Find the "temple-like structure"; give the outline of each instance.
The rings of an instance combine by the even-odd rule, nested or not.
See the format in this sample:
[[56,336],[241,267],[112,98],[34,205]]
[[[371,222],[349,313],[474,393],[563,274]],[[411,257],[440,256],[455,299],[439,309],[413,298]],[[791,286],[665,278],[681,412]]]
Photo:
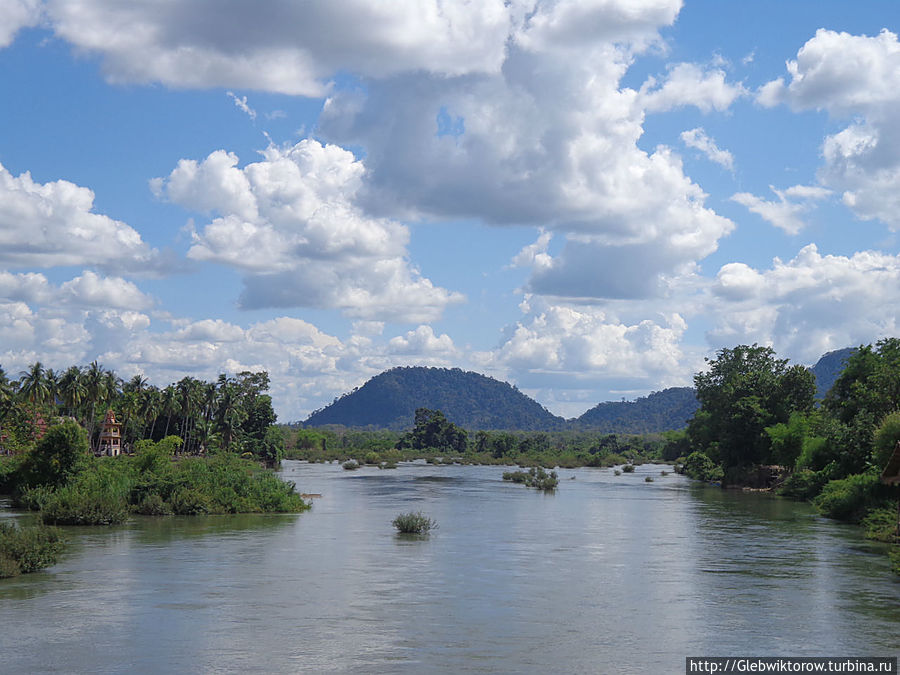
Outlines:
[[122,436],[121,432],[122,424],[117,422],[114,411],[109,409],[102,425],[99,438],[98,455],[115,456],[119,456],[122,452]]

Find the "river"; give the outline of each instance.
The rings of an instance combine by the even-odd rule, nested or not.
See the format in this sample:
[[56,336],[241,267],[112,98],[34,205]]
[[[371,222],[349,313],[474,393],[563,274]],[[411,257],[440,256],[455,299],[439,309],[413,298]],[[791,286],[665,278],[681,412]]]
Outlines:
[[[69,528],[71,547],[59,564],[43,572],[0,581],[0,673],[122,673],[319,672],[400,673],[447,672],[684,673],[685,656],[896,656],[900,632],[900,582],[890,573],[883,547],[863,540],[858,529],[822,519],[807,505],[700,485],[649,464],[617,477],[611,469],[560,470],[560,488],[550,495],[500,480],[504,468],[402,464],[398,469],[345,471],[338,465],[284,462],[283,474],[304,492],[321,494],[307,514],[153,518],[138,517],[117,528]],[[422,510],[440,524],[428,537],[397,536],[390,523],[397,513]],[[6,509],[1,517],[26,517]]]

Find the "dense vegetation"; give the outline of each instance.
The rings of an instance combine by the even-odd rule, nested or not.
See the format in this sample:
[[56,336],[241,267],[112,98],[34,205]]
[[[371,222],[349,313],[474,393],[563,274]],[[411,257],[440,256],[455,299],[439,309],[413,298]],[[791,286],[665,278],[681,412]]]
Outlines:
[[684,428],[699,406],[694,390],[690,386],[666,389],[629,402],[609,402],[601,403],[587,411],[572,423],[577,426],[607,433],[619,433],[640,434],[661,432]]
[[846,364],[819,407],[814,406],[815,384],[811,372],[776,358],[771,348],[754,345],[720,350],[707,371],[694,376],[700,407],[689,424],[686,436],[691,452],[683,461],[683,471],[697,478],[735,484],[769,483],[776,476],[781,494],[792,499],[811,500],[823,515],[850,522],[866,522],[869,535],[889,542],[898,540],[892,491],[879,478],[900,438],[900,340],[892,338],[879,341],[875,346],[861,346],[846,357]]
[[295,428],[287,430],[286,457],[300,460],[353,462],[354,468],[365,464],[389,467],[399,461],[423,458],[433,462],[446,461],[480,464],[575,467],[580,466],[608,467],[629,462],[662,461],[682,456],[685,443],[684,435],[676,432],[643,435],[603,434],[587,431],[528,432],[522,431],[479,431],[471,433],[449,421],[441,412],[420,407],[415,414],[416,424],[406,433],[383,430],[363,430],[334,426],[313,429]]
[[222,452],[209,457],[186,456],[177,459],[173,456],[183,442],[181,438],[172,435],[158,442],[144,440],[136,443],[134,456],[96,457],[89,450],[86,432],[73,420],[53,427],[27,454],[5,460],[4,488],[11,493],[17,505],[40,511],[43,522],[62,525],[108,525],[122,522],[132,513],[148,515],[265,512],[295,512],[308,508],[292,486],[254,462],[245,460],[232,453]]
[[19,527],[10,522],[0,522],[0,578],[6,578],[36,571],[55,564],[64,546],[60,530],[54,527],[36,526]]
[[448,419],[466,429],[490,429],[547,430],[562,428],[565,420],[552,414],[535,401],[508,384],[480,374],[454,369],[418,367],[398,367],[384,372],[368,381],[361,387],[337,399],[330,405],[311,414],[304,424],[309,427],[337,424],[347,426],[402,430],[414,424],[415,410],[422,407],[441,410]]
[[[59,374],[36,363],[13,382],[0,371],[0,493],[12,495],[15,505],[39,511],[45,523],[68,525],[107,525],[121,522],[134,513],[149,515],[255,512],[295,512],[309,508],[293,487],[262,467],[278,464],[284,452],[284,430],[275,423],[266,373],[241,373],[233,378],[221,376],[215,384],[187,378],[160,391],[138,376],[125,384],[93,362],[87,369],[73,367]],[[99,432],[106,409],[115,411],[122,424],[123,454],[116,457],[97,457]]]
[[213,449],[251,454],[271,465],[276,465],[284,448],[281,430],[274,426],[276,418],[268,392],[269,378],[267,373],[242,372],[233,377],[222,375],[213,383],[188,377],[160,389],[149,384],[144,377],[137,375],[125,382],[95,361],[86,367],[73,366],[56,372],[36,361],[16,379],[11,379],[0,367],[0,453],[14,454],[26,451],[47,426],[60,418],[73,418],[86,430],[92,451],[97,449],[100,427],[107,410],[113,410],[122,427],[123,446],[127,450],[143,439],[158,441],[170,435],[177,435],[182,439],[181,454],[203,454]]

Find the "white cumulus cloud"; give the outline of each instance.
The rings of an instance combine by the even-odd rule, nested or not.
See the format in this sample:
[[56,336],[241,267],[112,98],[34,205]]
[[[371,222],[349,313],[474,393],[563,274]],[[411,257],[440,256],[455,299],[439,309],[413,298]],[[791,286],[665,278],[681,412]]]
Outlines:
[[816,202],[828,197],[832,191],[818,186],[809,186],[797,185],[782,191],[770,186],[779,201],[767,201],[753,194],[744,192],[734,194],[730,199],[748,208],[751,212],[755,213],[771,224],[790,234],[797,234],[806,225],[801,216],[813,208]]
[[34,181],[28,172],[15,177],[0,164],[0,263],[12,268],[70,266],[95,266],[106,271],[134,274],[152,274],[165,269],[166,264],[158,252],[147,245],[136,230],[124,223],[93,211],[94,192],[63,179],[42,184]]
[[342,309],[347,315],[362,319],[428,321],[440,315],[446,305],[461,301],[463,296],[435,286],[405,259],[409,230],[397,221],[369,216],[355,203],[366,167],[347,150],[308,139],[287,148],[270,147],[263,152],[264,159],[239,169],[236,155],[221,150],[211,153],[204,161],[181,160],[167,178],[153,181],[154,192],[186,207],[215,215],[199,232],[194,232],[188,257],[227,265],[246,272],[242,305],[247,308],[304,306]]
[[895,230],[900,229],[900,130],[896,122],[896,111],[900,105],[900,44],[896,34],[885,29],[875,37],[820,29],[798,52],[796,60],[789,61],[787,67],[790,81],[779,78],[765,85],[758,94],[758,100],[765,105],[784,103],[796,110],[814,109],[827,111],[834,118],[851,120],[849,126],[825,138],[823,150],[824,163],[818,175],[822,184],[841,193],[843,202],[861,219],[879,219]]
[[731,152],[719,148],[713,139],[708,136],[703,128],[698,127],[682,132],[680,135],[682,142],[688,147],[696,149],[702,153],[711,161],[732,172],[734,167],[733,156]]

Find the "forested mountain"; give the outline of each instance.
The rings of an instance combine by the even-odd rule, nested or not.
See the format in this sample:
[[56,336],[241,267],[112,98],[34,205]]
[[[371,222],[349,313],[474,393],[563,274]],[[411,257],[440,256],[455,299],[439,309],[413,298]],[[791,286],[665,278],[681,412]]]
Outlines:
[[602,402],[572,422],[579,428],[589,428],[608,433],[631,433],[635,434],[659,432],[684,428],[688,420],[699,406],[692,387],[679,387],[662,390],[630,402]]
[[846,364],[846,360],[851,356],[856,348],[846,348],[829,352],[822,356],[816,364],[811,369],[816,379],[816,384],[817,390],[816,397],[820,399],[824,398],[825,394],[829,391]]
[[442,411],[448,420],[467,429],[552,430],[565,427],[565,421],[551,413],[538,403],[509,384],[477,373],[453,369],[421,367],[397,367],[375,376],[359,388],[337,399],[330,405],[310,415],[303,426],[319,426],[330,424],[360,427],[368,426],[391,429],[404,429],[413,426],[416,408],[426,408]]

